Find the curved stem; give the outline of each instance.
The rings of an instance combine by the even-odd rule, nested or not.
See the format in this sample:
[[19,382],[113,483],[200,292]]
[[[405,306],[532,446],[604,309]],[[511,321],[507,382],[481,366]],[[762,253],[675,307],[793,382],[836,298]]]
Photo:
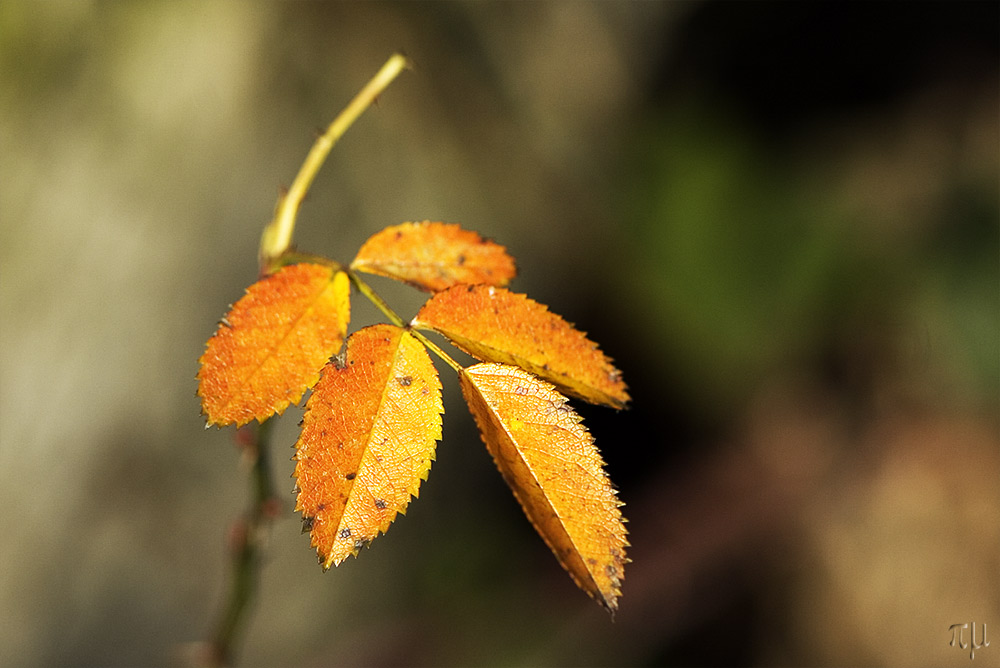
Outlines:
[[276,516],[278,502],[275,496],[269,453],[270,441],[270,421],[264,420],[244,445],[247,454],[253,458],[251,478],[251,503],[244,517],[237,521],[232,528],[230,541],[231,563],[231,580],[227,600],[210,642],[210,660],[213,665],[227,666],[232,663],[235,647],[245,624],[245,616],[257,590],[262,544],[271,521]]
[[315,142],[288,191],[279,198],[273,219],[264,230],[261,240],[259,258],[262,274],[271,270],[273,261],[290,247],[298,210],[312,182],[333,146],[353,123],[409,64],[405,57],[395,53],[334,120],[323,134]]

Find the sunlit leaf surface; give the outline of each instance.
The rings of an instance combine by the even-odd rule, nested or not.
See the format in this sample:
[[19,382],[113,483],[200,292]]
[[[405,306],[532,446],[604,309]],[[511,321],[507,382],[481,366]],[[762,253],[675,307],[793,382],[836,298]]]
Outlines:
[[420,223],[409,222],[386,228],[369,238],[361,248],[350,266],[356,270],[389,277],[405,282],[427,291],[439,291],[460,283],[469,284],[482,283],[499,286],[505,286],[516,274],[514,261],[504,247],[483,238],[477,233],[462,229],[459,225],[425,221]]
[[629,399],[621,374],[593,342],[558,315],[551,313],[545,306],[522,295],[491,286],[458,286],[431,296],[413,320],[414,327],[434,330],[442,334],[463,350],[481,360],[515,365],[557,385],[563,392],[591,402],[622,409]]
[[588,431],[583,426],[580,419],[553,386],[516,367],[484,362],[465,369],[460,375],[461,388],[490,453],[530,520],[561,563],[580,587],[611,611],[617,610],[625,564],[626,533],[616,494],[603,470],[603,462]]
[[304,263],[287,266],[251,285],[222,320],[216,332],[209,340],[200,361],[198,394],[202,401],[202,408],[210,425],[244,424],[254,419],[261,421],[299,401],[306,390],[315,383],[324,364],[342,345],[350,317],[349,295],[350,285],[346,272],[315,264]]
[[296,505],[325,569],[338,564],[386,530],[399,511],[404,513],[411,496],[417,496],[421,480],[426,480],[441,432],[442,407],[439,378],[424,346],[403,329],[383,323],[360,330],[349,337],[344,356],[328,363],[309,398],[295,455],[298,496]]

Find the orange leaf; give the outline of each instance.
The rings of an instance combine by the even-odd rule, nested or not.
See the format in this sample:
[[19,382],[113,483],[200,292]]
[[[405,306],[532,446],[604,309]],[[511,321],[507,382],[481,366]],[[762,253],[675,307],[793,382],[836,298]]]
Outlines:
[[432,296],[419,311],[412,324],[419,329],[431,329],[445,336],[461,349],[480,360],[517,365],[537,376],[556,384],[564,392],[590,402],[623,409],[629,399],[621,374],[593,342],[558,315],[551,313],[545,306],[526,297],[501,288],[478,285],[474,286],[458,286]]
[[223,319],[200,359],[198,394],[209,425],[245,424],[256,418],[259,422],[299,401],[306,390],[315,383],[324,364],[342,345],[350,317],[349,293],[350,285],[347,273],[316,264],[303,263],[287,266],[253,284]]
[[503,246],[482,238],[475,232],[463,230],[459,225],[425,221],[420,223],[409,222],[386,228],[369,238],[361,248],[351,265],[352,269],[400,280],[426,291],[439,291],[460,283],[471,284],[484,283],[503,287],[513,278],[516,272],[513,258],[508,254]]
[[425,348],[410,333],[392,325],[380,324],[357,331],[348,340],[345,354],[327,364],[308,401],[295,456],[298,493],[296,511],[300,511],[324,569],[338,564],[386,530],[398,512],[404,512],[411,496],[418,495],[420,481],[427,478],[441,430],[441,384]]
[[603,470],[603,462],[590,435],[577,415],[553,386],[516,367],[484,362],[468,368],[460,373],[461,388],[486,445],[503,476],[534,526],[579,587],[611,611],[616,611],[625,562],[626,533],[616,494]]

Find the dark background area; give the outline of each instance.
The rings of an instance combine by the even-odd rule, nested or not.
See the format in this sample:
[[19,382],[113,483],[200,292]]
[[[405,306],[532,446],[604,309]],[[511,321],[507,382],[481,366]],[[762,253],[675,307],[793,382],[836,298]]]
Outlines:
[[[613,620],[574,586],[526,520],[488,457],[447,368],[442,368],[447,413],[437,461],[407,513],[357,559],[322,574],[288,497],[273,531],[239,662],[255,665],[966,665],[969,657],[948,643],[954,623],[1000,624],[1000,178],[997,3],[233,3],[4,3],[0,8],[0,527],[2,541],[0,657],[8,665],[159,665],[192,661],[215,618],[227,585],[226,533],[247,502],[249,481],[230,430],[204,430],[195,393],[196,362],[219,317],[256,276],[256,247],[280,188],[292,180],[314,137],[391,54],[400,49],[415,62],[334,148],[299,216],[297,246],[345,262],[378,229],[407,220],[456,221],[509,247],[521,270],[513,285],[587,331],[622,369],[635,403],[622,413],[578,404],[622,497],[632,544],[620,611]],[[289,491],[298,409],[292,408],[277,425],[274,468]],[[423,295],[377,278],[371,282],[405,318],[419,307]],[[355,294],[352,330],[380,317]],[[1000,665],[1000,646],[977,651],[975,665]]]

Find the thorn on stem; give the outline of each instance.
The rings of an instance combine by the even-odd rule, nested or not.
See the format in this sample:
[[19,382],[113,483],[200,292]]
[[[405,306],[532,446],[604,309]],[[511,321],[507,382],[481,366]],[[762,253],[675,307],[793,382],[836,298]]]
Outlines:
[[260,511],[263,518],[270,520],[279,517],[282,511],[282,504],[280,500],[272,496],[268,499],[264,500],[260,507]]
[[249,526],[245,519],[239,519],[232,524],[229,529],[227,538],[227,542],[230,553],[235,555],[243,552],[247,545],[249,540]]
[[254,429],[248,425],[246,425],[237,429],[234,435],[234,440],[240,449],[255,448],[256,435]]

